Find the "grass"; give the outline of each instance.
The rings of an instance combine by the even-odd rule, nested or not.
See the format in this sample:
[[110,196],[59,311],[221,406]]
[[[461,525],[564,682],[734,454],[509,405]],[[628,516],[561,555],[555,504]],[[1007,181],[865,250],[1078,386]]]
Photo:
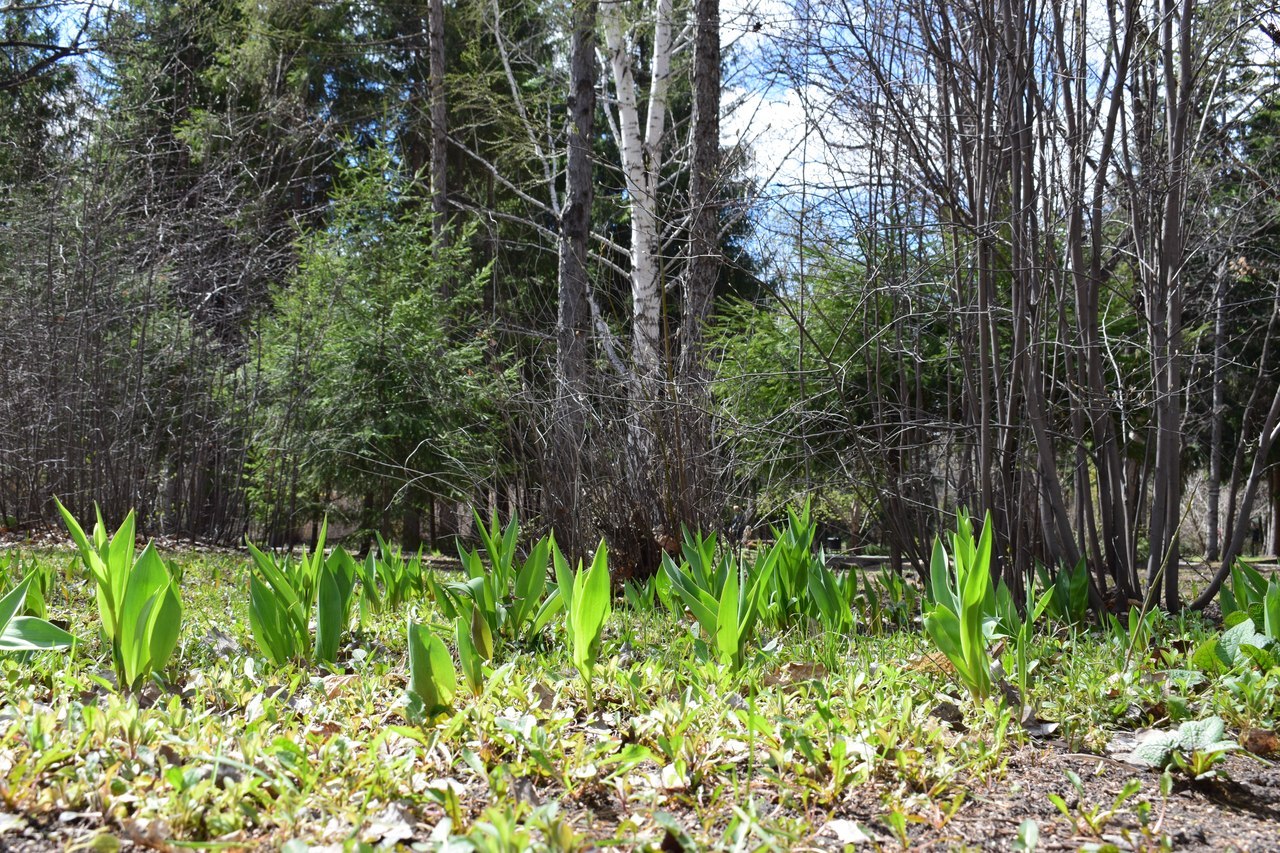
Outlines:
[[[210,849],[327,845],[350,849],[400,842],[453,849],[789,849],[839,841],[841,833],[863,832],[885,849],[964,836],[950,822],[976,808],[1006,773],[1010,757],[1035,744],[1008,704],[970,699],[921,630],[868,630],[849,638],[826,634],[813,619],[785,631],[759,629],[740,670],[726,665],[698,637],[692,618],[680,625],[663,607],[637,614],[616,598],[588,695],[558,621],[536,641],[509,642],[478,696],[460,688],[453,715],[411,725],[404,698],[408,679],[405,619],[432,625],[452,649],[451,626],[426,598],[370,618],[367,628],[346,635],[334,666],[271,665],[258,650],[248,625],[248,559],[234,554],[178,554],[185,618],[177,648],[158,685],[124,696],[112,686],[110,647],[100,640],[91,581],[67,568],[69,552],[40,555],[58,569],[47,602],[50,618],[66,620],[81,643],[72,655],[51,652],[0,660],[0,808],[48,831],[65,824],[107,849],[107,838]],[[1027,707],[1057,726],[1058,752],[1101,752],[1118,732],[1220,716],[1230,731],[1275,727],[1280,705],[1280,673],[1246,668],[1185,683],[1159,673],[1191,669],[1191,652],[1217,631],[1195,617],[1157,617],[1147,649],[1122,673],[1125,637],[1049,623],[1030,639]],[[1157,785],[1147,780],[1148,798],[1133,794],[1060,819],[1074,838],[1102,815],[1150,813]],[[961,719],[945,724],[934,711],[944,702],[958,707]],[[1009,836],[1028,832],[1013,820]]]

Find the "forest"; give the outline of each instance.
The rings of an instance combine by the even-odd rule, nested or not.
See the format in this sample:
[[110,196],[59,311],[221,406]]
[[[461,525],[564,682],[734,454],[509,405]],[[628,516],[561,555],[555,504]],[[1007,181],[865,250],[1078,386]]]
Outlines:
[[1280,11],[1250,0],[0,0],[0,632],[0,843],[24,849],[598,849],[976,848],[980,849],[1276,849],[1280,697],[1280,232]]
[[804,494],[842,543],[923,571],[932,539],[958,507],[992,515],[1010,579],[1034,565],[1087,561],[1099,596],[1140,597],[1158,574],[1163,600],[1176,609],[1182,557],[1230,562],[1247,548],[1274,550],[1280,501],[1276,364],[1276,50],[1270,13],[1244,5],[1194,5],[1174,21],[1157,6],[857,6],[679,7],[673,1],[641,10],[626,5],[247,3],[12,4],[5,12],[2,275],[0,517],[15,530],[57,523],[52,498],[117,519],[133,508],[143,531],[223,544],[304,539],[326,516],[348,531],[437,548],[470,529],[471,505],[542,520],[575,555],[601,536],[643,576],[682,528],[763,525]]

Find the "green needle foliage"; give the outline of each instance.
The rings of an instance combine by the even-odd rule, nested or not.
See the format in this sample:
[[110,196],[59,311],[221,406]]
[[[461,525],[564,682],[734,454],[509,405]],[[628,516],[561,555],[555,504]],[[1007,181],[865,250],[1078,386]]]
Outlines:
[[26,597],[35,586],[36,574],[27,575],[18,585],[0,599],[0,651],[23,651],[70,648],[74,641],[74,636],[39,617],[17,615],[23,610]]
[[91,540],[71,513],[55,499],[82,559],[95,581],[97,602],[104,634],[111,647],[113,669],[121,686],[134,691],[153,673],[163,669],[175,649],[182,619],[182,608],[176,581],[152,544],[148,543],[139,557],[134,559],[135,525],[134,513],[130,512],[114,536],[108,539],[105,524],[99,511]]

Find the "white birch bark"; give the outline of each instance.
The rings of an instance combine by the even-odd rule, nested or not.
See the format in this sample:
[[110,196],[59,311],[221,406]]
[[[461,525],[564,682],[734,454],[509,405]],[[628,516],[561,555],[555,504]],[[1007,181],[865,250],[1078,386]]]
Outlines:
[[617,131],[631,222],[630,274],[633,330],[632,349],[633,368],[642,394],[649,394],[661,371],[661,300],[662,288],[660,262],[661,228],[657,205],[658,188],[663,160],[663,138],[667,119],[673,45],[673,0],[653,0],[654,39],[651,63],[651,81],[644,126],[640,122],[640,107],[632,60],[630,31],[625,14],[625,0],[606,0],[600,7],[608,59],[614,82]]

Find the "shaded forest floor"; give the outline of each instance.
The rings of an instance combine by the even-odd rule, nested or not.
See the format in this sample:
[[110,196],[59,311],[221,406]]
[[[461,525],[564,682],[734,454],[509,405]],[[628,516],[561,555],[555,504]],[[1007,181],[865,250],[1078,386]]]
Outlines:
[[[98,639],[91,586],[66,553],[42,556],[60,567],[49,610],[85,642],[73,655],[49,653],[0,661],[0,847],[13,850],[112,849],[662,849],[801,849],[1280,850],[1280,770],[1263,756],[1277,752],[1280,670],[1251,666],[1197,673],[1193,651],[1221,630],[1194,617],[1160,618],[1142,641],[1096,628],[1050,627],[1034,640],[1027,712],[969,698],[911,618],[862,618],[854,638],[827,637],[815,625],[764,635],[741,674],[700,659],[694,628],[659,608],[636,612],[620,598],[607,629],[593,712],[557,633],[535,644],[507,646],[476,697],[461,687],[454,714],[427,726],[409,722],[402,699],[407,679],[404,612],[376,615],[346,638],[337,668],[266,665],[249,630],[245,558],[231,553],[181,553],[185,615],[180,644],[161,686],[123,697],[111,684],[109,655]],[[1246,744],[1192,770],[1145,766],[1130,754],[1141,733],[1214,717],[1221,719],[1229,739]],[[416,621],[444,623],[426,598],[409,605]]]

